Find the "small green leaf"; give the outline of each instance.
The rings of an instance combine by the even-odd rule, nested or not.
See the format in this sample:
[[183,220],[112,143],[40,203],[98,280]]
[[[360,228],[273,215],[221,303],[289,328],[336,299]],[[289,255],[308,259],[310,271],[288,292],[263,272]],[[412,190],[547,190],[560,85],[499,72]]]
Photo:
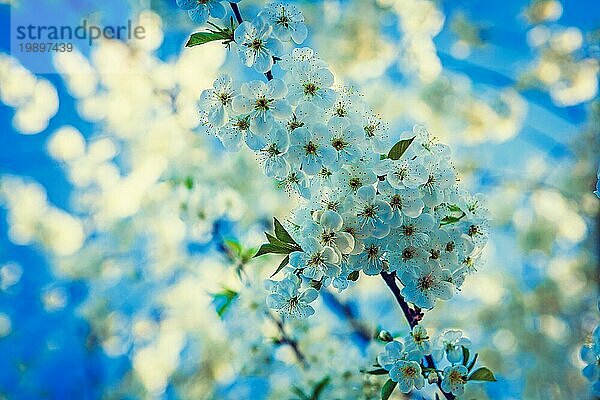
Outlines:
[[313,391],[312,395],[310,399],[313,400],[319,400],[319,398],[321,394],[330,381],[330,378],[331,377],[327,376],[317,383]]
[[193,177],[189,176],[185,178],[184,183],[185,187],[190,190],[192,189],[194,185],[194,181]]
[[393,160],[397,160],[401,158],[401,157],[408,148],[415,138],[414,136],[413,138],[402,140],[398,142],[393,146],[388,155],[388,159],[389,158]]
[[388,371],[382,368],[377,368],[379,369],[361,371],[364,373],[374,375],[384,375],[389,373]]
[[287,255],[281,262],[278,267],[275,271],[270,277],[272,277],[274,276],[284,268],[289,262],[289,255]]
[[254,258],[267,254],[288,254],[292,252],[292,250],[288,248],[284,248],[270,243],[264,243],[266,244],[262,244],[258,251],[253,257]]
[[463,354],[463,365],[466,366],[469,360],[470,356],[469,350],[466,347],[462,346]]
[[196,32],[191,35],[185,46],[188,47],[192,47],[208,43],[213,41],[224,40],[228,40],[229,36],[219,32]]
[[478,357],[478,353],[477,352],[471,361],[467,366],[468,371],[471,371],[474,366],[476,362]]
[[249,260],[251,260],[257,251],[257,249],[253,247],[251,247],[242,251],[242,254],[241,252],[240,257],[242,264],[246,264]]
[[388,400],[395,388],[397,384],[397,382],[395,382],[390,379],[388,379],[384,385],[381,390],[381,400]]
[[359,277],[359,271],[354,271],[349,274],[347,279],[351,281],[357,281]]
[[488,381],[495,382],[496,380],[492,371],[486,367],[481,367],[479,368],[469,375],[468,380],[471,381]]
[[292,249],[292,246],[284,242],[272,235],[266,232],[265,232],[268,242],[276,246],[283,248],[287,248]]
[[462,212],[461,208],[456,205],[452,204],[449,204],[448,207],[449,210],[453,212]]
[[225,288],[220,292],[213,295],[213,299],[212,301],[216,308],[216,311],[219,317],[223,318],[223,316],[229,308],[233,302],[238,296],[238,293],[229,289]]
[[274,221],[275,235],[277,238],[285,243],[292,244],[298,246],[298,245],[277,218],[274,218]]
[[242,252],[242,246],[237,241],[229,239],[225,239],[223,243],[224,245],[230,253],[236,256],[240,256]]
[[292,386],[290,390],[297,396],[301,399],[304,400],[310,400],[310,397],[302,391],[302,389],[297,386]]
[[444,217],[441,221],[440,226],[442,226],[455,223],[461,220],[466,214],[464,212],[462,215],[458,217],[452,216],[448,216]]

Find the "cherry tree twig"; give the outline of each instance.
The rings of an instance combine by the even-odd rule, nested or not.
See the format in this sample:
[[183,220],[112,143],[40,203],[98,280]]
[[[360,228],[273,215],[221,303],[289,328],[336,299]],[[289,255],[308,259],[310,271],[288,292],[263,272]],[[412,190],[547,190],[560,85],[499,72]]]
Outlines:
[[[393,294],[403,313],[411,329],[418,325],[423,317],[423,313],[419,307],[411,308],[402,295],[396,281],[396,274],[394,273],[381,272],[381,276],[390,290]],[[436,371],[438,377],[437,382],[437,386],[447,400],[453,400],[456,398],[453,394],[444,392],[441,387],[441,378],[431,354],[427,356],[425,356],[426,366]]]

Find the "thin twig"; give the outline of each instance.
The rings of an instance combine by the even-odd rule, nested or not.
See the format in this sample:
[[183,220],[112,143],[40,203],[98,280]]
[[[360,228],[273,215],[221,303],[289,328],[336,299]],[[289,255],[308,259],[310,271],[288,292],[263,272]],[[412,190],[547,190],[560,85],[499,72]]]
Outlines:
[[243,20],[243,19],[239,10],[239,8],[237,4],[231,2],[229,3],[236,19],[238,23],[238,24],[242,24]]
[[[411,329],[418,325],[423,316],[422,311],[417,307],[412,309],[403,297],[395,280],[396,276],[395,272],[393,273],[382,272],[381,275],[388,287],[390,289],[401,308],[405,317],[408,322]],[[441,376],[440,376],[434,361],[430,354],[424,357],[427,363],[427,367],[436,370],[437,380],[437,386],[447,400],[453,400],[456,398],[453,394],[444,392],[441,387]]]
[[301,351],[296,340],[287,335],[282,319],[275,317],[270,311],[266,313],[269,318],[275,323],[281,336],[278,343],[287,345],[291,348],[302,367],[306,369],[309,365],[304,354]]
[[332,311],[338,312],[346,319],[356,335],[364,342],[368,342],[372,339],[372,335],[368,327],[361,321],[357,319],[354,312],[350,306],[342,301],[333,293],[327,289],[323,289],[322,294],[325,304],[334,310]]

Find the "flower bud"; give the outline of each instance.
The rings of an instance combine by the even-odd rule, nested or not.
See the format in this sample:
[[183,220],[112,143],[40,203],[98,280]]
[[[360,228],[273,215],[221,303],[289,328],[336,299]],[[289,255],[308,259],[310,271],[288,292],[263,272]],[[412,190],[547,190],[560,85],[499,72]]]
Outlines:
[[383,330],[379,332],[378,338],[382,341],[387,342],[391,342],[393,341],[393,337],[392,336],[388,331],[384,330]]
[[438,377],[437,373],[433,372],[430,372],[427,378],[429,384],[433,384],[437,382],[438,381]]

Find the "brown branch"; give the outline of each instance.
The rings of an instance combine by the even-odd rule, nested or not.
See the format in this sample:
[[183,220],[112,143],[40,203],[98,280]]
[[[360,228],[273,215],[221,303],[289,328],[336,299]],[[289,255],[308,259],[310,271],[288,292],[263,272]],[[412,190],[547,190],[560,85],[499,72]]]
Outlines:
[[[402,295],[396,281],[396,272],[391,273],[382,272],[381,275],[387,286],[393,294],[403,313],[411,329],[418,325],[424,315],[419,307],[411,308]],[[448,400],[453,400],[456,398],[453,394],[444,392],[441,387],[441,377],[437,370],[435,363],[431,355],[425,356],[426,366],[436,371],[437,378],[437,385],[444,397]]]

